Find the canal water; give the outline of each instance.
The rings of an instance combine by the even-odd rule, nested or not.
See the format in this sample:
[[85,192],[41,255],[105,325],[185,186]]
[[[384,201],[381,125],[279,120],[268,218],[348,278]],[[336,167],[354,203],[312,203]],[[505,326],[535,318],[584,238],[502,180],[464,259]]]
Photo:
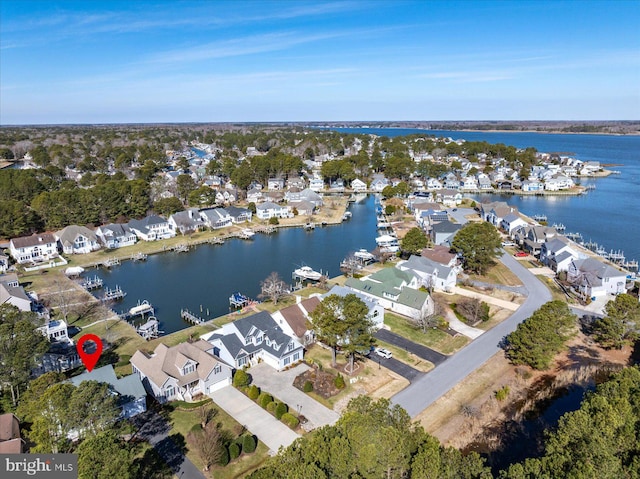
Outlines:
[[[260,282],[276,271],[284,281],[291,285],[293,270],[303,265],[307,265],[332,277],[340,274],[339,264],[348,254],[364,248],[370,251],[375,248],[376,224],[374,197],[370,195],[361,202],[350,204],[352,218],[339,225],[319,227],[312,231],[296,228],[282,229],[271,235],[256,234],[251,241],[236,239],[228,240],[222,245],[203,244],[193,248],[187,253],[168,252],[149,256],[146,262],[126,261],[111,270],[100,269],[88,271],[87,276],[98,275],[109,289],[119,285],[127,294],[123,301],[113,304],[112,308],[118,313],[127,311],[139,301],[147,300],[155,309],[161,330],[168,334],[190,326],[180,316],[180,309],[185,308],[205,319],[210,319],[229,313],[229,296],[237,290],[255,300],[260,292]],[[332,200],[326,197],[325,206]],[[99,296],[103,293],[99,291],[95,294]]]

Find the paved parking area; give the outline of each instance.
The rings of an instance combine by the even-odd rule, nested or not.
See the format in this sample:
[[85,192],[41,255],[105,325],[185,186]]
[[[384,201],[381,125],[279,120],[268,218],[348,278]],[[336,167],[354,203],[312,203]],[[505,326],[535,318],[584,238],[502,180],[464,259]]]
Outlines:
[[425,346],[418,344],[388,330],[384,329],[379,329],[374,335],[376,338],[415,354],[417,356],[430,362],[436,366],[444,361],[447,357],[447,356]]
[[412,382],[419,377],[426,373],[424,373],[410,366],[405,363],[394,358],[385,358],[378,356],[372,352],[370,356],[371,361],[378,363],[379,367],[382,366],[405,378],[410,382]]
[[254,384],[285,402],[292,409],[306,417],[310,424],[311,429],[335,423],[339,417],[338,413],[326,407],[295,387],[293,385],[294,378],[309,368],[306,364],[300,364],[293,368],[286,371],[279,372],[274,369],[265,363],[260,363],[246,371],[251,375]]
[[209,394],[215,403],[229,414],[237,421],[244,426],[270,449],[274,454],[282,446],[287,447],[296,439],[300,436],[269,413],[232,386],[228,386]]

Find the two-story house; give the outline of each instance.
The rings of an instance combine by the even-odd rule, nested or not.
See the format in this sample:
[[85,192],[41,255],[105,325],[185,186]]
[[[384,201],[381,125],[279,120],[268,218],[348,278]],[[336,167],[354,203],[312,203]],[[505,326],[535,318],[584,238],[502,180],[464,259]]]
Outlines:
[[55,235],[62,249],[63,253],[68,254],[88,254],[101,248],[96,233],[84,226],[70,225],[55,233]]
[[130,246],[136,243],[138,238],[136,234],[131,230],[127,224],[106,224],[98,227],[95,232],[99,240],[104,246],[105,248],[112,249],[128,246]]
[[58,257],[57,239],[52,233],[43,233],[30,236],[11,239],[9,245],[9,253],[18,264],[37,263],[51,260]]
[[139,238],[145,241],[152,241],[165,239],[173,237],[176,235],[169,222],[160,216],[155,215],[151,215],[139,220],[130,220],[128,226]]

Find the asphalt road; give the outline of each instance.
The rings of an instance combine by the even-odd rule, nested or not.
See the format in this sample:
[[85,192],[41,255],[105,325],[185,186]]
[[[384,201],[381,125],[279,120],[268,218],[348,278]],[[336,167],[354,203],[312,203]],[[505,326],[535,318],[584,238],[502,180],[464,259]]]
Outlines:
[[448,357],[425,346],[418,344],[392,332],[384,329],[379,329],[374,335],[376,338],[415,354],[415,355],[432,363],[436,366],[444,361]]
[[370,356],[371,360],[403,377],[409,381],[410,383],[423,375],[424,373],[410,366],[405,363],[394,358],[384,358],[379,356],[373,351]]
[[518,324],[526,319],[543,304],[551,300],[552,296],[544,284],[516,260],[508,254],[504,254],[500,259],[523,283],[527,290],[528,294],[526,301],[507,319],[495,327],[481,335],[467,346],[437,366],[433,370],[417,379],[406,388],[391,398],[392,404],[400,404],[413,418],[447,392],[488,360],[500,350],[499,344],[506,335],[515,330]]

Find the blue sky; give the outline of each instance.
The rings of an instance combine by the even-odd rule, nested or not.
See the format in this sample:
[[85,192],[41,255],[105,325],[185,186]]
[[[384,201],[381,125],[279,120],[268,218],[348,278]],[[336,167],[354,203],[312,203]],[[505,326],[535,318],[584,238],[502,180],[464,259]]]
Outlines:
[[493,1],[255,1],[57,1],[3,0],[0,4],[0,124],[251,121],[495,120],[556,120],[640,119],[640,1]]

